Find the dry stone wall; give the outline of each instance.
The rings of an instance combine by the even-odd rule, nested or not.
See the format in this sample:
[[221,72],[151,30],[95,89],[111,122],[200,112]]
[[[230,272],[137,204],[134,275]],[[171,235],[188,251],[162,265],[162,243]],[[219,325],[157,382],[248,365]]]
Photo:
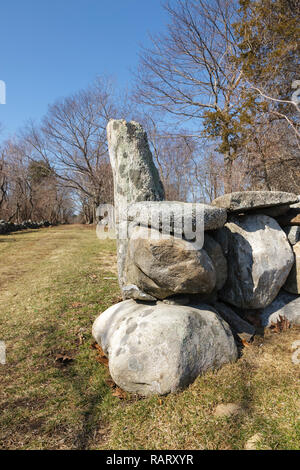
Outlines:
[[[119,280],[124,300],[108,309],[97,318],[93,327],[93,335],[108,356],[111,375],[119,386],[130,392],[146,395],[174,392],[187,386],[200,374],[237,359],[239,341],[250,341],[255,334],[258,322],[266,328],[282,314],[293,324],[300,324],[299,302],[300,286],[300,236],[299,232],[300,208],[298,195],[282,192],[251,191],[226,194],[207,205],[165,201],[162,184],[152,158],[145,132],[138,123],[112,120],[107,129],[110,156],[114,174]],[[252,325],[248,321],[249,311],[255,320]]]

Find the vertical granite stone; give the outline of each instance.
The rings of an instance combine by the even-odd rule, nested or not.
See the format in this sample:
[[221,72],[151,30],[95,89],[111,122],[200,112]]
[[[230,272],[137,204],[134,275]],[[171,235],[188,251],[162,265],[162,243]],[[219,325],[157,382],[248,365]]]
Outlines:
[[160,201],[164,199],[164,189],[157,169],[154,164],[152,155],[150,150],[146,133],[140,124],[134,121],[128,122],[124,120],[110,120],[107,126],[107,133],[109,154],[113,172],[114,184],[114,199],[116,228],[118,243],[118,270],[120,287],[124,287],[124,280],[123,275],[126,258],[127,248],[127,221],[122,222],[120,215],[126,213],[128,204],[141,201]]

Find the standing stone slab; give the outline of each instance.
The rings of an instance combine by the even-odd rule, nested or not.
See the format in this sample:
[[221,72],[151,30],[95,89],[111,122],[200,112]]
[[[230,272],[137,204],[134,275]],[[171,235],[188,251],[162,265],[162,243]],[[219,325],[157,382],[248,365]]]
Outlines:
[[109,152],[113,172],[114,184],[114,196],[116,228],[118,240],[118,268],[120,287],[124,285],[123,275],[125,259],[127,248],[127,241],[126,224],[120,224],[120,214],[126,212],[128,204],[140,201],[159,201],[164,199],[164,189],[157,169],[154,164],[146,133],[140,124],[134,121],[128,122],[124,120],[110,120],[107,126],[107,133]]
[[298,202],[298,197],[294,194],[285,192],[269,191],[246,191],[244,192],[237,192],[226,194],[214,200],[211,204],[219,207],[226,208],[230,212],[243,212],[255,209],[271,207],[272,206],[277,206],[293,204]]
[[216,237],[222,247],[228,263],[228,276],[227,281],[219,293],[221,299],[239,308],[252,309],[264,308],[272,302],[285,282],[294,262],[293,252],[284,232],[273,218],[262,215],[249,215],[236,218],[217,231]]
[[300,294],[300,242],[297,242],[293,247],[292,246],[295,259],[293,266],[291,270],[284,286],[284,289],[289,292],[295,294]]
[[183,389],[193,382],[197,376],[209,369],[218,369],[224,364],[235,361],[237,357],[237,350],[233,336],[229,327],[216,313],[211,307],[204,305],[194,308],[186,306],[170,305],[159,302],[155,305],[138,303],[133,300],[127,300],[111,307],[98,317],[93,326],[93,336],[109,357],[109,367],[112,378],[124,390],[144,396],[156,394],[165,394]]

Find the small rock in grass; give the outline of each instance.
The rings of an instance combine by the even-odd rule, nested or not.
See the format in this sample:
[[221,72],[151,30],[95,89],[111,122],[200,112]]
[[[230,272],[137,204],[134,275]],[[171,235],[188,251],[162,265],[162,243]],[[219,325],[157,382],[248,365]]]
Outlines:
[[245,412],[245,410],[241,405],[233,403],[229,403],[225,404],[218,404],[214,412],[214,416],[217,417],[229,417],[235,415],[241,414]]

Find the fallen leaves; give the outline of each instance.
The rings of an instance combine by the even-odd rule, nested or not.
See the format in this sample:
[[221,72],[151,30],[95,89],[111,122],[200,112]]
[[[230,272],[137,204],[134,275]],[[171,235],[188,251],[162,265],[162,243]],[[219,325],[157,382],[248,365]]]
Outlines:
[[111,377],[110,377],[105,380],[106,384],[110,387],[112,391],[112,395],[118,398],[123,400],[128,398],[128,394],[123,390],[119,387],[117,385],[113,380]]
[[127,393],[117,386],[115,386],[112,392],[112,395],[122,400],[126,400],[127,398]]
[[104,367],[108,367],[108,359],[101,347],[97,342],[94,342],[91,346],[91,348],[96,350],[97,352],[96,358],[97,362],[98,362],[102,364],[106,366]]
[[286,317],[279,315],[279,318],[276,323],[273,323],[272,321],[270,328],[273,333],[280,333],[287,330],[291,327],[291,325],[289,321]]
[[55,355],[55,362],[63,366],[67,366],[69,364],[73,361],[73,358],[67,354],[59,353]]
[[[105,380],[105,381],[108,386],[110,387],[112,391],[112,395],[122,400],[124,400],[128,398],[128,394],[123,390],[119,387],[117,385],[110,376]],[[101,363],[102,364],[107,368],[108,368],[108,359],[101,347],[97,342],[93,342],[95,343],[92,343],[91,348],[96,350],[97,353],[96,358],[97,362]]]

